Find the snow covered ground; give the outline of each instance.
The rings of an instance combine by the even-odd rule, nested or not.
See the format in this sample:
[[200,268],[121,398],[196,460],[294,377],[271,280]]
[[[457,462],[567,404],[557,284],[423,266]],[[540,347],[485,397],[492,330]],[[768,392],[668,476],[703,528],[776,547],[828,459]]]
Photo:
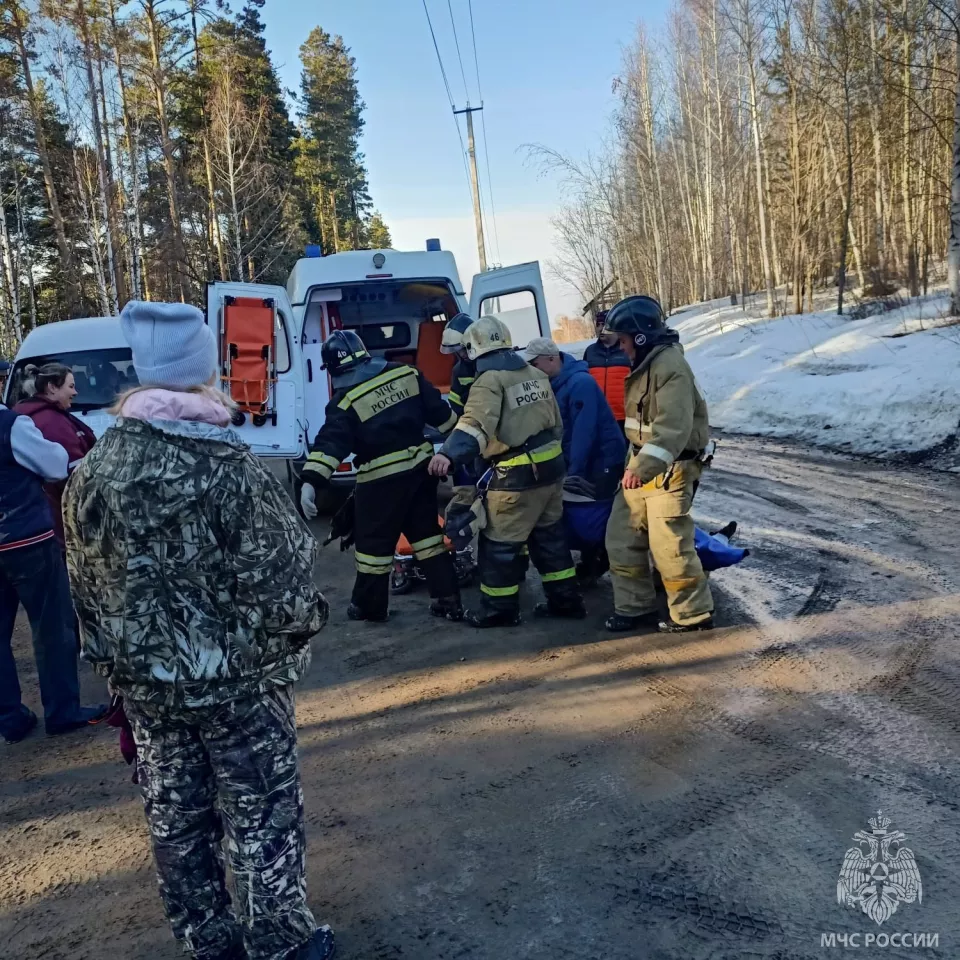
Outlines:
[[[718,300],[677,310],[668,321],[678,330],[709,405],[712,425],[727,431],[775,437],[792,437],[849,452],[882,456],[916,454],[956,442],[960,417],[960,326],[949,324],[947,295],[939,294],[909,301],[897,309],[859,320],[839,317],[832,311],[764,319],[762,297],[744,307],[731,307],[728,300]],[[562,347],[579,357],[589,341]]]

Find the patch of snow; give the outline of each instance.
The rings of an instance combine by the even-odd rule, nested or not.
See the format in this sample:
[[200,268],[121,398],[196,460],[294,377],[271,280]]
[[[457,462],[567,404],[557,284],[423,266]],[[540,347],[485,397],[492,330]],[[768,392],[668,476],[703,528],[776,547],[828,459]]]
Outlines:
[[[856,453],[879,455],[922,452],[956,436],[960,419],[960,326],[943,326],[950,309],[946,293],[911,300],[896,310],[858,320],[837,316],[833,310],[765,319],[759,301],[745,307],[731,307],[726,299],[691,306],[675,313],[669,321],[677,330],[709,406],[711,425],[722,430],[775,437],[791,437]],[[579,357],[591,341],[561,345],[562,349]]]

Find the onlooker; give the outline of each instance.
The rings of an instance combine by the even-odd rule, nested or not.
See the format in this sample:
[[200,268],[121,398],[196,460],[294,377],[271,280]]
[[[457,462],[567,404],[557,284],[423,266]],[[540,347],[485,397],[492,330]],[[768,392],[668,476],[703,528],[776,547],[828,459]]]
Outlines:
[[[120,397],[114,410],[120,417],[75,471],[64,496],[68,564],[83,637],[84,655],[124,699],[138,751],[138,773],[165,908],[175,936],[199,959],[324,960],[334,952],[330,928],[318,928],[306,900],[303,803],[298,764],[293,683],[303,676],[311,659],[310,638],[324,626],[329,607],[312,580],[317,546],[281,485],[230,427],[230,401],[211,387],[217,374],[217,343],[200,310],[186,305],[130,302],[120,319],[141,386]],[[236,894],[233,908],[227,891],[221,842],[225,833]]]
[[597,384],[588,372],[586,362],[560,351],[557,345],[549,338],[534,338],[522,353],[525,360],[548,375],[561,412],[563,427],[562,447],[566,464],[568,485],[573,478],[579,478],[594,487],[599,498],[612,497],[623,471],[627,442]]
[[595,320],[597,341],[586,348],[583,357],[589,371],[605,396],[616,420],[622,430],[624,426],[625,414],[625,381],[631,370],[630,360],[620,346],[616,334],[604,330],[607,312],[603,311],[597,314]]
[[[527,361],[548,375],[561,412],[563,427],[562,443],[567,472],[564,488],[566,502],[572,498],[603,501],[612,499],[623,472],[627,442],[597,384],[588,372],[586,363],[560,351],[554,342],[546,338],[535,338],[522,353]],[[583,542],[574,537],[569,516],[570,506],[565,507],[570,545],[582,553],[576,572],[582,584],[587,585],[603,574],[608,567],[603,541]]]
[[0,358],[0,400],[2,400],[4,391],[9,373],[11,365],[7,360]]
[[35,726],[38,718],[21,702],[21,692],[11,642],[18,606],[22,603],[30,623],[47,734],[54,735],[77,729],[102,717],[106,707],[80,707],[78,665],[72,626],[72,610],[66,571],[54,535],[52,512],[43,490],[43,480],[61,480],[67,476],[68,456],[62,445],[46,440],[30,418],[18,415],[0,404],[0,733],[8,743],[21,741]]
[[[74,377],[69,367],[59,363],[48,363],[39,368],[27,367],[25,387],[31,397],[16,404],[14,412],[31,418],[45,438],[64,447],[68,456],[68,472],[72,472],[97,441],[91,428],[69,412],[73,399],[77,394]],[[56,536],[62,548],[64,541],[61,504],[65,480],[45,484],[45,490],[51,506]]]

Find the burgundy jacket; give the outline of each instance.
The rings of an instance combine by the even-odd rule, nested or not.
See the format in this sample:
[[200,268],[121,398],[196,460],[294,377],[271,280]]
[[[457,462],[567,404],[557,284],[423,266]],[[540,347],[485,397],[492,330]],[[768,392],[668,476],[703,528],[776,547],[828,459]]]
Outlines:
[[[67,450],[70,473],[95,444],[96,438],[92,430],[78,418],[63,410],[56,404],[42,397],[35,397],[21,402],[14,407],[14,412],[31,417],[44,437],[63,446]],[[61,510],[61,502],[66,480],[44,484],[44,488],[53,513],[55,534],[60,545],[64,546],[64,535]]]

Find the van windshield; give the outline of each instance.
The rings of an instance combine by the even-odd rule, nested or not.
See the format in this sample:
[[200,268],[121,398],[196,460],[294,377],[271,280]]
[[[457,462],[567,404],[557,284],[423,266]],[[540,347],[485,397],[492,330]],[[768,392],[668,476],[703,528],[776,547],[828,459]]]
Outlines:
[[27,398],[23,388],[27,366],[39,366],[51,362],[58,362],[70,367],[74,375],[77,394],[71,408],[82,413],[109,407],[118,395],[139,383],[132,362],[132,355],[129,347],[46,354],[42,356],[18,359],[12,372],[8,398],[10,407]]

